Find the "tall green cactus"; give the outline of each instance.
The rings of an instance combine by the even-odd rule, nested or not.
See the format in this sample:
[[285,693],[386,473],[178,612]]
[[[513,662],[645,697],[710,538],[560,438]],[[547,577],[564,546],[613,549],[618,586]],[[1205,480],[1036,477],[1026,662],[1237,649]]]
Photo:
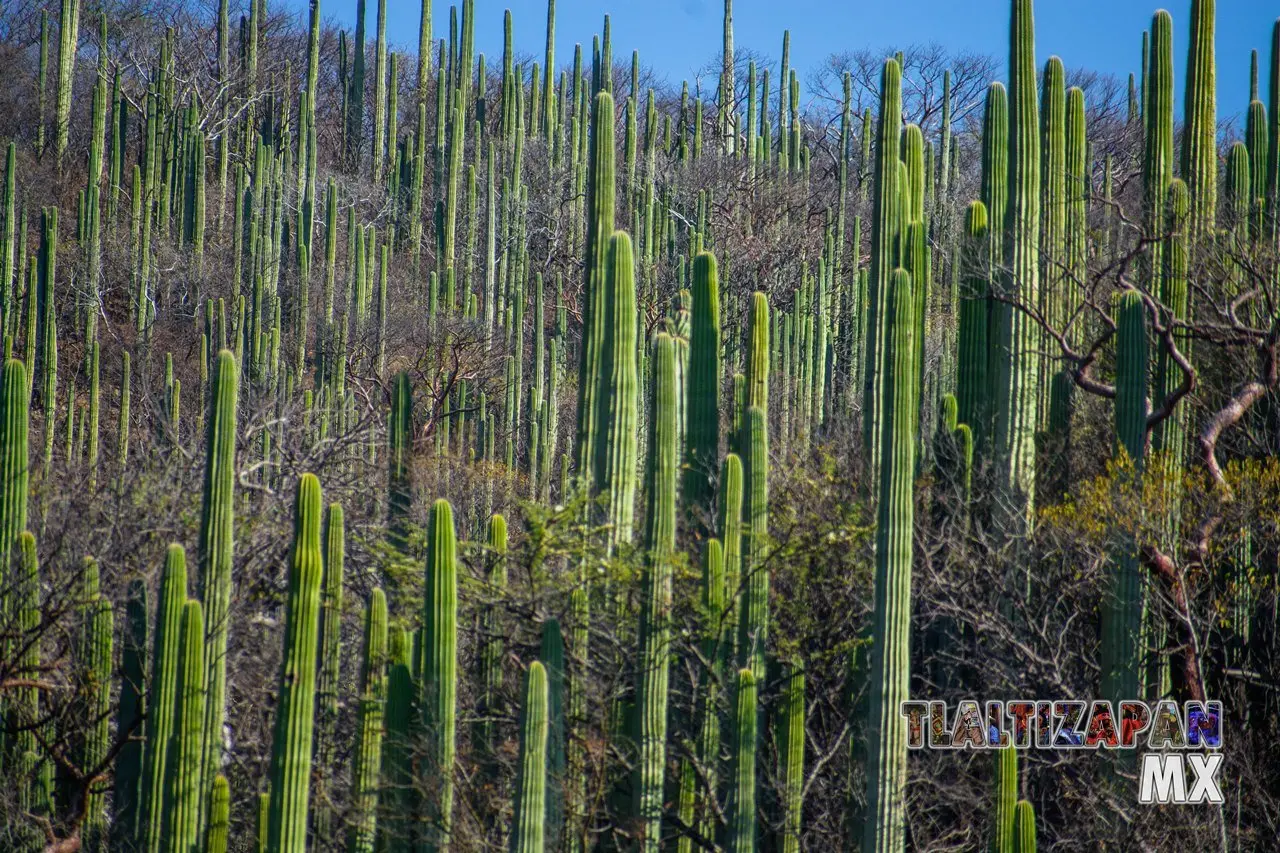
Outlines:
[[737,659],[739,667],[751,669],[758,683],[764,682],[769,612],[769,570],[764,558],[768,534],[768,443],[767,420],[764,410],[754,406],[747,410],[745,429],[745,501],[743,509],[746,541],[741,584],[742,596],[738,620]]
[[1193,0],[1191,6],[1190,46],[1188,50],[1185,95],[1183,115],[1185,123],[1182,138],[1181,173],[1190,195],[1190,227],[1193,238],[1213,233],[1216,222],[1218,164],[1217,149],[1215,35],[1216,0]]
[[1016,844],[1015,827],[1015,805],[1018,793],[1018,757],[1016,748],[1010,745],[996,750],[994,754],[995,780],[994,790],[995,796],[995,807],[993,816],[994,830],[990,847],[991,853],[1015,853]]
[[225,349],[219,352],[214,369],[207,426],[205,471],[199,540],[201,568],[202,596],[207,637],[208,693],[202,730],[201,791],[208,791],[222,762],[222,734],[226,711],[226,664],[234,556],[234,513],[239,369],[233,354]]
[[199,601],[190,598],[183,607],[175,695],[173,740],[167,762],[164,815],[164,849],[189,853],[196,853],[200,850],[199,813],[203,792],[199,786],[199,770],[203,738],[204,711],[208,673],[206,668],[203,613]]
[[[1039,307],[1053,329],[1061,329],[1065,319],[1074,306],[1067,302],[1066,259],[1067,161],[1065,70],[1059,57],[1051,56],[1045,64],[1042,79],[1040,119],[1041,123],[1040,244]],[[1047,425],[1048,398],[1045,373],[1048,365],[1042,362],[1037,380],[1039,391],[1037,424],[1041,430]],[[1047,351],[1042,333],[1039,348]]]
[[613,525],[610,540],[613,545],[631,542],[633,533],[639,424],[639,375],[636,340],[636,300],[632,246],[629,235],[619,230],[609,240],[605,278],[607,331],[604,343],[602,366],[608,378],[598,389],[602,399],[608,401],[608,411],[601,413],[599,422],[604,440],[596,445],[597,461],[594,482],[608,494],[608,520]]
[[725,848],[730,853],[755,853],[757,848],[756,825],[756,760],[758,735],[757,682],[750,669],[742,668],[738,674],[736,688],[733,766],[727,818],[726,841]]
[[603,438],[603,428],[610,403],[603,384],[610,379],[606,351],[607,337],[612,330],[609,321],[612,315],[608,308],[610,297],[605,275],[609,235],[614,231],[615,207],[615,171],[614,108],[612,95],[601,91],[595,97],[592,110],[590,156],[587,169],[587,224],[584,266],[584,285],[583,330],[580,351],[577,434],[575,452],[579,476],[585,478],[589,490],[600,486],[594,479]]
[[185,553],[181,546],[172,543],[168,549],[161,579],[159,599],[156,611],[147,702],[148,710],[144,728],[145,739],[138,849],[144,853],[159,853],[170,848],[165,844],[164,825],[167,808],[165,800],[166,773],[170,762],[171,742],[175,729],[175,707],[177,703],[179,674],[181,670],[183,609],[187,598],[187,574]]
[[[0,392],[0,553],[8,554],[16,543],[19,535],[27,526],[28,487],[29,477],[28,441],[29,418],[27,374],[23,362],[10,358],[5,364],[3,374],[3,388]],[[6,583],[8,578],[0,574],[0,584]],[[8,613],[0,613],[0,618],[8,617]]]
[[1168,184],[1173,174],[1173,153],[1174,131],[1173,98],[1172,20],[1168,12],[1161,10],[1152,19],[1148,93],[1144,106],[1147,117],[1143,176],[1144,228],[1152,240],[1149,271],[1152,290],[1159,293],[1163,266],[1165,222]]
[[218,774],[214,779],[210,792],[205,853],[227,853],[230,834],[230,796],[229,783],[224,775]]
[[409,374],[403,371],[394,376],[391,407],[387,425],[388,443],[388,526],[392,544],[400,548],[404,548],[409,513],[412,500],[411,461],[413,426],[412,389]]
[[636,808],[644,851],[660,850],[666,751],[672,592],[671,561],[675,549],[676,501],[678,463],[675,362],[675,343],[669,335],[659,334],[655,340],[648,440],[646,531],[646,560],[640,630],[640,656],[637,689],[637,717],[639,721],[639,757],[637,763]]
[[365,619],[363,654],[359,686],[360,692],[356,731],[356,743],[352,764],[352,786],[354,807],[348,846],[349,853],[373,853],[376,847],[379,790],[382,784],[382,752],[384,716],[387,693],[386,661],[387,657],[387,598],[379,587],[371,593]]
[[1000,280],[1000,300],[993,307],[993,333],[990,344],[996,356],[992,377],[995,406],[994,444],[1001,525],[1005,535],[1016,538],[1028,532],[1032,524],[1035,496],[1035,452],[1034,437],[1037,421],[1039,364],[1040,360],[1039,331],[1030,315],[1014,305],[1033,306],[1039,303],[1040,220],[1040,148],[1032,0],[1012,0],[1010,39],[1008,206],[1004,222],[1005,242],[1004,262],[1008,271]]
[[786,684],[783,696],[782,721],[779,747],[781,776],[784,788],[783,792],[785,817],[780,848],[784,853],[799,853],[801,846],[802,819],[804,786],[805,713],[805,674],[802,663],[792,660],[787,666],[785,674]]
[[500,713],[504,651],[503,634],[500,619],[500,598],[505,594],[507,586],[507,525],[503,515],[495,514],[488,521],[486,534],[487,600],[481,619],[482,642],[479,657],[479,681],[481,693],[477,710],[478,721],[472,742],[486,765],[491,765],[496,756],[497,746],[495,717]]
[[295,503],[294,536],[290,557],[288,598],[286,603],[283,654],[277,691],[278,700],[273,742],[268,827],[268,845],[271,850],[286,853],[301,853],[307,849],[307,827],[311,772],[320,616],[320,594],[324,564],[321,546],[322,507],[320,481],[312,474],[303,474],[298,481]]
[[1014,844],[1013,853],[1036,853],[1037,847],[1037,841],[1034,806],[1028,800],[1022,800],[1016,803],[1014,822]]
[[985,439],[985,427],[989,424],[988,337],[990,314],[990,258],[987,207],[982,201],[974,200],[966,207],[959,264],[962,284],[959,312],[959,346],[956,395],[959,421],[969,424],[974,433],[975,444]]
[[525,698],[521,716],[521,728],[518,776],[516,784],[510,848],[511,853],[540,853],[544,848],[545,834],[549,828],[545,824],[545,801],[548,776],[547,760],[548,742],[548,688],[546,671],[540,662],[535,661],[530,664],[526,674]]
[[137,839],[142,774],[144,705],[143,698],[147,687],[145,665],[147,654],[148,627],[147,586],[142,579],[136,578],[129,583],[121,658],[121,679],[116,715],[116,730],[118,736],[128,734],[132,739],[121,748],[116,763],[113,788],[113,817],[111,829],[111,843],[116,848],[133,849]]
[[867,779],[867,811],[862,850],[866,853],[903,850],[905,839],[904,790],[906,779],[906,720],[898,711],[908,696],[910,631],[911,572],[914,516],[913,496],[914,458],[913,412],[917,409],[919,389],[914,378],[914,304],[911,279],[903,269],[893,275],[885,327],[887,332],[882,409],[878,510],[875,555],[876,565]]
[[742,580],[743,472],[742,460],[738,455],[731,453],[726,455],[721,467],[718,513],[718,530],[723,548],[724,562],[725,621],[726,641],[734,649],[737,637],[736,627],[739,616],[738,602]]
[[1065,273],[1062,279],[1062,308],[1058,320],[1067,341],[1073,343],[1082,337],[1079,320],[1070,328],[1065,327],[1072,313],[1080,303],[1080,296],[1088,274],[1087,261],[1089,250],[1088,204],[1093,193],[1089,146],[1087,136],[1085,95],[1080,87],[1072,87],[1066,92],[1065,143],[1066,182],[1065,259]]
[[[344,514],[340,504],[334,503],[328,507],[322,535],[324,561],[320,619],[320,636],[315,743],[315,760],[320,766],[327,767],[333,763],[339,711],[339,687],[341,652],[341,617],[343,609],[343,589],[345,546]],[[326,780],[322,778],[316,780],[315,836],[321,838],[329,838],[332,830],[331,806],[326,790]]]
[[63,166],[63,159],[68,147],[70,133],[72,98],[79,30],[80,0],[62,0],[59,21],[59,56],[55,121],[55,158],[60,172]]
[[546,671],[547,689],[547,707],[546,790],[544,795],[546,810],[544,836],[545,842],[554,849],[559,848],[564,817],[565,747],[564,696],[565,668],[564,642],[559,621],[553,619],[543,622],[540,654],[540,660]]
[[901,93],[901,67],[891,59],[884,62],[881,78],[881,103],[876,132],[877,149],[873,175],[874,189],[868,319],[865,336],[866,355],[864,359],[863,400],[863,432],[865,452],[871,478],[876,477],[880,462],[883,385],[887,372],[885,362],[888,332],[887,318],[891,305],[890,285],[893,271],[899,264],[898,240],[901,224],[899,216],[899,148],[902,118]]
[[[1140,568],[1133,543],[1121,547],[1112,584],[1112,592],[1104,606],[1101,636],[1101,696],[1113,702],[1139,695],[1141,650],[1139,639],[1144,607],[1144,595]],[[1148,346],[1145,307],[1141,296],[1136,290],[1127,290],[1116,297],[1116,390],[1115,423],[1117,453],[1122,449],[1140,473],[1145,455],[1148,411]],[[1152,47],[1160,42],[1157,34]]]
[[[87,697],[84,709],[90,724],[85,734],[80,757],[80,766],[91,772],[98,771],[107,759],[110,739],[112,696],[114,609],[110,601],[96,595],[88,610],[82,654],[85,670],[84,681]],[[106,790],[89,788],[84,809],[83,839],[86,851],[107,850]]]
[[[700,680],[697,698],[701,727],[698,737],[698,758],[701,763],[708,793],[717,791],[720,775],[721,727],[720,722],[720,700],[725,663],[727,656],[725,627],[726,601],[724,573],[724,553],[720,539],[708,539],[705,547],[702,598],[703,626],[702,654],[707,667]],[[715,837],[715,817],[713,809],[707,804],[703,811],[697,828],[707,838]]]
[[682,499],[694,531],[703,535],[710,526],[704,518],[710,515],[711,476],[719,459],[719,427],[721,392],[721,345],[718,284],[715,256],[703,251],[694,260],[693,269],[691,327],[686,414],[686,452]]
[[432,507],[428,521],[427,540],[426,584],[423,609],[422,674],[421,700],[428,739],[427,756],[432,772],[438,780],[427,830],[426,850],[448,850],[450,839],[454,793],[453,770],[455,754],[457,668],[457,557],[452,508],[446,500],[437,500]]

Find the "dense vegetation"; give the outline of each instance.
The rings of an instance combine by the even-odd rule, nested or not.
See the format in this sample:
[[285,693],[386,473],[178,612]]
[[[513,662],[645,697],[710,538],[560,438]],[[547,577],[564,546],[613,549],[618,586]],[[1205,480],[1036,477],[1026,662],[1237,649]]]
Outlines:
[[[554,55],[555,1],[548,2],[546,55],[536,62],[507,47],[492,66],[474,50],[474,0],[450,10],[448,36],[436,42],[427,0],[416,54],[389,49],[382,0],[375,32],[334,30],[313,0],[305,22],[261,1],[196,3],[19,0],[0,9],[0,139],[7,139],[0,227],[0,849],[178,851],[780,850],[1271,850],[1280,836],[1280,392],[1280,21],[1271,35],[1268,104],[1261,102],[1257,54],[1243,127],[1219,123],[1213,0],[1191,0],[1181,123],[1175,123],[1173,17],[1156,12],[1127,95],[1110,78],[1035,59],[1031,0],[1011,0],[1008,82],[991,82],[996,60],[927,46],[832,56],[805,100],[783,35],[781,63],[734,48],[730,0],[713,92],[659,87],[637,57],[615,64],[610,24],[568,63]],[[1137,807],[1133,754],[998,750],[907,753],[903,699],[1091,698],[1223,700],[1225,806]]]

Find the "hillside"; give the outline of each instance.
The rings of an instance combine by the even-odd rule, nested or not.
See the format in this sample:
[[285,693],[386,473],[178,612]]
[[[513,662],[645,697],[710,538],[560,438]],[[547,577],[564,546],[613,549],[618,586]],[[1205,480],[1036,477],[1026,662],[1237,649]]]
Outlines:
[[[548,29],[546,56],[514,54],[477,53],[474,21],[500,7],[466,0],[443,21],[424,16],[417,54],[389,50],[383,0],[372,31],[336,29],[313,0],[308,21],[264,1],[19,0],[0,9],[0,224],[0,849],[19,851],[658,851],[1279,850],[1280,840],[1280,20],[1239,129],[1218,120],[1240,106],[1215,87],[1215,0],[1191,0],[1189,16],[1155,12],[1129,85],[1035,53],[1032,0],[1010,0],[1008,64],[933,44],[830,56],[806,95],[780,30],[781,62],[734,47],[730,0],[714,85],[661,86],[604,14],[571,57],[553,55],[555,10],[519,26]],[[1140,805],[1149,752],[1200,757],[1209,734],[1221,738],[1220,803]],[[1083,745],[1043,728],[1034,701],[1081,703]],[[1139,706],[1148,723],[1130,748],[1110,748],[1105,727]],[[1046,724],[1073,712],[1045,705]]]

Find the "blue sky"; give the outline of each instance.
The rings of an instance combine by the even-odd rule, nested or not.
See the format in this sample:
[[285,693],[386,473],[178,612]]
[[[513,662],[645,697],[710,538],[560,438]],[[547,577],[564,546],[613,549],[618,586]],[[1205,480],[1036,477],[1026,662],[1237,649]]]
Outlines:
[[[953,50],[968,49],[1006,57],[1009,0],[736,0],[734,7],[735,43],[779,58],[783,29],[791,29],[791,60],[803,75],[829,54],[840,50],[936,41]],[[719,53],[723,0],[557,0],[556,65],[570,61],[575,42],[588,48],[606,13],[611,17],[615,58],[626,60],[635,48],[643,61],[676,86]],[[1036,4],[1037,63],[1057,53],[1069,67],[1086,67],[1124,77],[1140,65],[1140,39],[1157,7],[1151,0],[1040,0]],[[1219,121],[1244,112],[1247,106],[1250,49],[1260,50],[1262,99],[1266,102],[1271,29],[1280,8],[1259,0],[1218,0],[1216,44],[1218,64]],[[503,11],[512,9],[516,49],[541,59],[545,41],[546,0],[476,0],[476,49],[494,61],[501,55]],[[388,38],[393,46],[416,51],[420,0],[388,0]],[[1189,23],[1190,0],[1178,0],[1167,7],[1174,16],[1174,58],[1180,105]],[[354,25],[356,0],[322,0],[323,16],[344,26]],[[434,37],[447,37],[449,1],[434,0]],[[368,32],[373,37],[378,0],[367,0]],[[308,0],[285,0],[286,5],[304,11]]]

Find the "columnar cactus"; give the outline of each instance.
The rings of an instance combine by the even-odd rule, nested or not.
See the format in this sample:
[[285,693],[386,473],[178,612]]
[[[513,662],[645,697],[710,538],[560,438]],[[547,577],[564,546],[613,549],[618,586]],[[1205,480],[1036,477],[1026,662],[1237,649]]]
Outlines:
[[783,701],[780,750],[780,767],[784,788],[785,819],[780,849],[786,853],[798,853],[801,849],[801,837],[804,783],[805,709],[805,673],[801,662],[793,661],[787,665]]
[[898,240],[901,227],[899,213],[899,149],[902,118],[901,111],[901,68],[895,60],[885,60],[881,77],[881,105],[876,132],[877,148],[874,170],[874,212],[872,220],[871,257],[868,315],[865,337],[866,354],[864,359],[863,426],[864,446],[870,474],[873,479],[879,467],[883,393],[882,387],[886,373],[885,359],[887,334],[886,318],[890,308],[890,287],[892,272],[899,264]]
[[[1101,641],[1102,696],[1114,703],[1122,699],[1139,695],[1141,650],[1139,639],[1144,607],[1144,598],[1140,568],[1133,544],[1125,544],[1118,557],[1112,592],[1103,609]],[[1145,452],[1148,409],[1148,346],[1145,309],[1141,295],[1136,290],[1127,290],[1116,298],[1116,392],[1115,423],[1117,452],[1122,450],[1140,472]],[[1158,35],[1152,45],[1160,44]]]
[[736,689],[733,767],[727,817],[726,848],[730,853],[753,853],[757,849],[756,828],[756,765],[758,733],[757,682],[750,669],[743,668],[738,674]]
[[378,804],[381,775],[384,713],[387,694],[386,662],[387,658],[387,598],[380,588],[375,588],[371,595],[365,618],[363,654],[359,686],[360,692],[356,731],[356,743],[352,764],[352,784],[354,809],[348,847],[350,853],[372,853],[376,848]]
[[[29,466],[28,455],[28,427],[29,423],[27,375],[23,363],[15,359],[8,359],[5,364],[3,374],[3,387],[0,391],[0,553],[9,554],[19,535],[27,526]],[[0,583],[7,579],[0,575]]]
[[994,788],[995,800],[994,819],[994,830],[990,847],[991,853],[1015,853],[1015,807],[1018,791],[1018,758],[1016,749],[1011,745],[996,750],[994,754],[995,782]]
[[676,501],[678,464],[675,362],[675,344],[670,336],[660,333],[655,340],[648,440],[647,489],[644,590],[640,628],[640,656],[637,689],[637,718],[639,722],[639,757],[637,762],[636,815],[641,823],[642,848],[652,852],[660,849],[666,750],[672,591],[671,562],[675,548]]
[[541,663],[533,661],[527,670],[524,705],[522,709],[519,763],[515,795],[510,847],[511,853],[540,853],[544,848],[546,831],[550,828],[545,824],[546,810],[545,802],[548,777],[547,757],[548,745],[548,688],[546,671]]
[[1062,280],[1062,298],[1059,322],[1067,341],[1073,343],[1082,337],[1079,320],[1070,328],[1064,327],[1080,300],[1080,296],[1087,275],[1088,237],[1088,202],[1093,194],[1086,124],[1085,92],[1078,87],[1071,87],[1067,92],[1065,125],[1066,197],[1065,244],[1065,274]]
[[584,273],[583,333],[580,352],[576,457],[579,476],[584,478],[589,489],[600,486],[594,481],[609,404],[609,399],[602,386],[610,379],[606,351],[611,313],[608,306],[611,295],[606,285],[606,267],[609,236],[614,230],[615,206],[615,174],[614,109],[612,96],[605,91],[595,95],[592,112],[590,156],[587,171],[587,225]]
[[[1067,160],[1065,72],[1060,57],[1051,56],[1044,66],[1040,110],[1041,126],[1040,241],[1041,245],[1039,307],[1053,329],[1061,329],[1068,312],[1066,270]],[[1037,427],[1043,429],[1047,422],[1046,364],[1041,364],[1037,384],[1039,391]],[[1041,342],[1041,350],[1047,349]]]
[[[315,733],[315,760],[321,766],[330,766],[334,750],[339,708],[339,686],[341,651],[341,616],[343,609],[343,584],[345,545],[344,513],[340,504],[334,503],[327,508],[322,537],[324,562],[321,598],[319,664],[317,687],[317,729]],[[315,835],[322,838],[330,837],[332,822],[331,808],[325,789],[325,781],[322,776],[316,783]]]
[[481,619],[482,642],[479,657],[479,681],[481,694],[477,711],[478,721],[473,741],[486,764],[492,763],[497,747],[494,718],[498,711],[503,678],[502,666],[504,655],[503,633],[500,618],[499,598],[507,591],[507,526],[504,516],[495,513],[487,523],[485,563],[487,567],[487,578],[486,603]]
[[170,762],[171,743],[174,732],[180,667],[183,608],[187,598],[187,575],[185,553],[181,546],[174,544],[169,546],[161,579],[159,600],[156,611],[148,695],[148,711],[144,729],[145,742],[138,849],[144,853],[159,853],[170,848],[165,844],[164,825],[167,808],[165,798],[166,773]]
[[323,571],[323,556],[321,548],[322,505],[320,481],[312,474],[304,474],[299,480],[296,493],[294,538],[290,556],[288,600],[286,604],[283,652],[277,692],[278,700],[272,752],[268,839],[269,849],[285,853],[301,853],[306,850],[320,618],[320,594]]
[[404,527],[407,522],[412,496],[410,459],[413,435],[412,389],[408,372],[399,372],[393,381],[391,408],[387,426],[388,438],[388,469],[389,473],[388,500],[388,523],[393,544],[403,548],[405,533]]
[[224,775],[218,774],[214,779],[210,792],[205,853],[227,853],[230,829],[230,794],[228,781]]
[[121,659],[121,681],[116,713],[116,731],[118,735],[131,734],[131,740],[121,749],[116,761],[113,790],[113,817],[111,829],[111,843],[118,848],[133,848],[136,844],[139,814],[144,740],[142,724],[144,717],[143,697],[146,690],[145,662],[147,654],[148,628],[147,585],[142,579],[134,579],[129,585]]
[[183,607],[175,695],[173,740],[167,762],[164,814],[164,849],[194,853],[200,849],[199,814],[204,793],[199,786],[199,769],[203,741],[204,709],[207,685],[204,620],[200,602],[190,598]]
[[904,270],[896,270],[892,280],[885,327],[887,333],[882,410],[878,508],[875,556],[876,565],[867,779],[867,815],[863,843],[864,853],[902,850],[904,843],[904,790],[906,778],[906,720],[898,711],[908,695],[912,541],[914,519],[913,482],[915,472],[913,418],[919,391],[914,378],[914,305],[911,279]]
[[1144,105],[1146,116],[1146,144],[1143,165],[1144,211],[1146,232],[1153,240],[1149,267],[1153,291],[1159,291],[1158,283],[1163,271],[1163,243],[1159,238],[1164,234],[1167,191],[1173,168],[1173,93],[1172,18],[1162,9],[1152,19],[1148,93]]
[[1190,219],[1188,224],[1194,237],[1213,234],[1216,220],[1218,162],[1217,149],[1215,33],[1216,0],[1193,0],[1191,5],[1190,45],[1188,50],[1184,110],[1185,124],[1182,137],[1181,172],[1190,196]]
[[723,548],[724,559],[725,625],[727,641],[732,649],[737,636],[736,628],[739,609],[737,604],[741,587],[742,553],[743,488],[744,475],[741,459],[737,454],[731,453],[726,455],[721,467],[718,524],[718,530]]
[[[703,626],[702,655],[708,666],[700,681],[697,697],[701,726],[698,737],[698,758],[705,776],[708,791],[718,790],[721,742],[720,699],[722,681],[727,653],[724,626],[725,608],[724,553],[720,539],[708,539],[705,546],[702,598]],[[704,811],[698,826],[700,832],[709,839],[715,835],[715,818],[713,810],[708,806]]]
[[770,346],[769,333],[769,308],[767,296],[763,293],[756,291],[751,298],[748,320],[745,409],[752,407],[757,407],[767,412],[769,403]]
[[55,122],[55,155],[60,172],[69,141],[73,85],[79,32],[80,0],[62,0],[59,21],[59,57]]
[[989,260],[987,207],[982,201],[974,200],[966,207],[960,260],[961,298],[959,309],[959,345],[957,381],[958,420],[968,424],[974,432],[975,443],[981,444],[985,436],[984,427],[989,423],[988,336],[990,315]]
[[634,520],[639,422],[639,374],[636,356],[636,294],[631,240],[625,232],[617,231],[609,240],[604,286],[607,295],[604,320],[607,324],[602,353],[602,366],[607,372],[607,380],[597,388],[608,406],[607,412],[602,412],[598,421],[604,441],[596,445],[598,464],[593,478],[597,486],[608,493],[608,520],[612,523],[611,544],[631,542]]
[[566,672],[564,642],[559,622],[553,619],[543,622],[540,655],[540,660],[546,671],[548,724],[546,766],[547,782],[545,796],[546,813],[544,837],[552,848],[559,848],[564,816],[565,749],[564,690]]
[[[86,558],[86,600],[82,607],[81,641],[78,653],[84,670],[81,675],[84,694],[82,709],[89,723],[79,747],[77,759],[80,766],[92,771],[100,767],[106,759],[110,733],[111,684],[113,655],[114,610],[110,601],[102,597],[98,590],[98,570],[95,563]],[[84,807],[83,837],[87,851],[105,849],[107,824],[105,805],[105,790],[89,789]]]
[[439,783],[428,828],[426,850],[445,850],[449,848],[454,794],[453,769],[455,753],[457,657],[457,560],[452,508],[446,500],[437,500],[430,511],[427,534],[426,586],[423,605],[422,670],[421,700],[428,739],[428,760]]
[[990,344],[996,356],[992,375],[995,407],[994,452],[1005,535],[1016,537],[1030,530],[1035,498],[1035,454],[1034,435],[1037,423],[1039,361],[1039,331],[1029,315],[1009,302],[1014,299],[1024,306],[1038,305],[1040,248],[1040,150],[1032,0],[1013,0],[1010,29],[1009,140],[1009,202],[1004,222],[1004,262],[1009,272],[1000,279],[1001,300],[993,306],[993,333]]
[[719,426],[721,394],[721,350],[718,282],[715,256],[707,251],[696,256],[693,265],[691,327],[686,414],[686,455],[682,498],[694,532],[704,534],[708,523],[701,518],[710,514],[710,477],[719,459]]
[[739,667],[751,669],[758,683],[764,682],[769,612],[769,571],[765,561],[765,550],[768,534],[768,445],[767,419],[763,409],[753,406],[747,410],[745,429],[745,501],[742,515],[746,525],[746,544],[743,561],[742,596],[738,621],[737,660]]
[[207,634],[208,696],[205,708],[206,719],[202,730],[201,791],[209,790],[221,764],[222,746],[221,735],[226,712],[226,662],[234,556],[234,512],[239,370],[234,355],[225,349],[218,354],[214,370],[210,400],[210,414],[207,420],[206,457],[200,531],[200,552],[203,607]]
[[1037,847],[1034,805],[1026,800],[1021,800],[1016,804],[1014,822],[1014,844],[1013,853],[1036,853]]

